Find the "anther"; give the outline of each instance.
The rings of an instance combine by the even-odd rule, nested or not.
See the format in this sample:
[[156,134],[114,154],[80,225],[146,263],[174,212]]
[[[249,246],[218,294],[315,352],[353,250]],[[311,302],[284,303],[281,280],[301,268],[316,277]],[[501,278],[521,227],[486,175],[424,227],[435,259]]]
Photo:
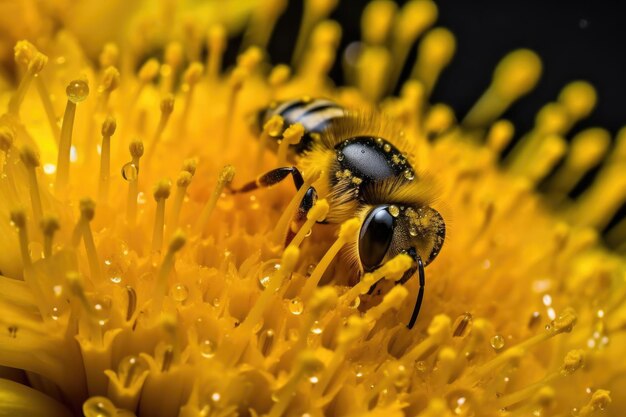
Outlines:
[[41,197],[36,172],[36,168],[40,166],[40,162],[39,155],[29,146],[24,146],[20,153],[20,158],[27,170],[30,195],[32,208],[34,217],[33,218],[35,224],[38,224],[42,218],[43,213]]
[[384,296],[382,302],[376,306],[369,309],[365,315],[365,319],[372,323],[380,319],[384,313],[392,309],[398,310],[408,295],[408,290],[403,286],[395,286]]
[[132,159],[130,163],[130,171],[132,171],[132,175],[130,177],[126,176],[126,178],[129,183],[127,202],[127,222],[134,225],[136,221],[137,209],[138,182],[139,166],[140,159],[144,153],[144,145],[140,140],[136,139],[130,143],[129,148]]
[[170,233],[178,227],[178,223],[180,212],[184,199],[186,195],[187,188],[192,180],[192,174],[187,171],[181,171],[176,182],[176,189],[173,202],[167,224],[168,233]]
[[323,220],[327,215],[329,210],[329,206],[328,202],[324,199],[317,201],[307,214],[307,219],[291,242],[291,245],[300,246],[305,237],[309,234],[314,224]]
[[588,116],[595,107],[597,100],[597,94],[594,87],[589,83],[585,81],[574,81],[565,86],[558,96],[558,100],[565,108],[570,117],[571,124]]
[[172,94],[168,94],[161,100],[160,107],[160,118],[147,154],[146,159],[149,163],[154,154],[159,143],[161,139],[162,135],[173,112],[175,103],[175,99]]
[[272,138],[278,136],[282,132],[284,123],[283,118],[279,115],[274,115],[264,124],[263,129],[258,145],[257,155],[256,162],[256,171],[260,171],[262,165],[263,159],[267,145]]
[[597,411],[605,410],[611,402],[610,391],[600,389],[593,392],[592,396],[588,403],[583,407],[581,409],[578,415],[581,417],[590,417],[596,414]]
[[108,105],[109,99],[112,92],[119,86],[120,80],[120,73],[115,67],[111,66],[105,69],[103,74],[102,81],[98,87],[99,101],[98,99],[97,111],[101,112],[106,110]]
[[157,274],[157,277],[155,287],[153,294],[153,300],[152,307],[155,314],[161,311],[163,299],[167,293],[167,282],[174,265],[175,258],[175,254],[183,248],[186,242],[186,236],[181,230],[177,230],[173,235],[167,250]]
[[89,265],[93,281],[98,283],[101,278],[100,265],[98,255],[90,225],[90,223],[93,219],[95,215],[95,202],[88,198],[80,199],[80,210],[81,216],[79,222],[79,226],[84,242]]
[[420,42],[417,61],[413,69],[412,77],[419,79],[424,85],[426,90],[426,94],[430,95],[442,71],[450,62],[456,50],[456,40],[454,36],[448,29],[442,28],[437,28],[428,32]]
[[237,57],[237,66],[238,66],[246,70],[249,75],[254,72],[258,66],[263,60],[263,51],[257,46],[251,46],[242,53]]
[[59,221],[57,217],[52,215],[49,215],[42,218],[40,225],[43,234],[44,240],[44,257],[49,258],[52,254],[52,250],[54,233],[59,229],[60,225]]
[[305,132],[303,125],[299,123],[297,123],[288,127],[283,133],[283,137],[280,142],[277,157],[277,166],[284,166],[287,162],[287,156],[288,150],[291,145],[297,145],[300,141]]
[[190,158],[183,161],[183,163],[182,170],[188,172],[193,176],[195,174],[197,167],[198,163],[198,159],[196,158]]
[[76,110],[76,104],[86,99],[89,93],[89,88],[86,80],[74,80],[67,85],[66,92],[68,98],[62,124],[57,163],[57,171],[55,183],[55,189],[57,193],[65,191],[69,181],[70,153],[72,142],[72,134],[74,121]]
[[411,366],[416,360],[422,360],[435,351],[442,345],[449,336],[451,332],[451,321],[448,316],[441,314],[434,317],[427,331],[428,337],[421,342],[403,356],[401,361],[407,366]]
[[478,101],[467,114],[462,123],[467,126],[484,126],[496,119],[518,98],[526,94],[536,85],[542,70],[542,63],[536,53],[526,49],[521,49],[512,52],[505,56],[496,67],[491,84]]
[[99,187],[99,198],[100,202],[108,201],[110,185],[110,161],[111,155],[110,140],[116,129],[116,120],[111,116],[107,116],[103,123],[101,131],[102,137],[100,166]]
[[10,218],[12,222],[18,230],[18,238],[19,242],[22,261],[24,268],[30,267],[32,263],[28,246],[28,236],[26,226],[26,212],[22,209],[17,209],[10,212]]
[[355,238],[360,226],[360,221],[357,217],[343,222],[340,228],[339,235],[333,244],[324,255],[311,274],[303,288],[300,296],[305,303],[308,299],[318,285],[324,273],[332,261],[346,243]]
[[221,72],[222,60],[223,54],[226,48],[227,42],[226,32],[224,27],[220,25],[214,25],[209,29],[207,39],[208,52],[207,71],[208,75],[211,80],[216,80]]
[[510,142],[514,134],[514,125],[510,121],[502,119],[495,122],[491,127],[487,135],[486,142],[488,147],[492,150],[495,155],[499,155]]
[[230,165],[226,165],[219,174],[217,184],[210,197],[200,214],[195,225],[195,231],[204,238],[206,231],[209,219],[216,205],[218,200],[224,189],[232,180],[235,174],[235,168]]
[[163,240],[163,232],[165,213],[165,202],[170,194],[171,185],[170,181],[165,179],[160,181],[155,187],[153,194],[155,200],[157,204],[155,215],[155,219],[152,244],[152,251],[156,253],[161,251]]
[[165,49],[164,59],[164,63],[161,67],[160,73],[161,77],[161,91],[164,93],[171,93],[173,89],[173,86],[177,71],[182,63],[184,57],[183,48],[181,44],[177,42],[170,42]]
[[[23,101],[27,91],[34,78],[41,72],[47,63],[48,57],[38,52],[34,52],[34,54],[27,63],[27,70],[10,100],[8,106],[8,111],[15,115],[19,114],[20,107]],[[18,58],[18,54],[16,54],[16,58]]]

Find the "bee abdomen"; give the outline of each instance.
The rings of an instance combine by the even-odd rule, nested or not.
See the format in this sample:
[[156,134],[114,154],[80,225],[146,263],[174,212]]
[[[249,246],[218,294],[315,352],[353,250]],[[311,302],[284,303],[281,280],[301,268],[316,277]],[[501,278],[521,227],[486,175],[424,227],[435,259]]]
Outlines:
[[259,131],[263,126],[272,116],[277,115],[281,116],[284,121],[283,130],[274,138],[280,139],[284,130],[292,124],[299,123],[303,125],[305,132],[300,142],[296,145],[291,146],[292,151],[297,154],[301,154],[311,149],[316,137],[321,134],[327,129],[331,122],[344,116],[345,112],[343,108],[337,104],[329,100],[321,99],[310,99],[304,98],[285,101],[269,107],[260,112],[258,117]]

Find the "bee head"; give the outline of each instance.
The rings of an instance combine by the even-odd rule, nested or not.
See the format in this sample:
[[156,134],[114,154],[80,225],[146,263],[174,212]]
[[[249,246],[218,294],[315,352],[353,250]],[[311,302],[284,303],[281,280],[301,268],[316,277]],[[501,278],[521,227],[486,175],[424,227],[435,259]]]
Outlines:
[[440,213],[428,206],[405,206],[390,204],[382,204],[372,207],[366,214],[359,233],[358,244],[358,252],[361,265],[366,272],[374,270],[393,257],[401,253],[406,253],[412,256],[416,261],[419,256],[425,267],[439,254],[445,238],[445,223]]

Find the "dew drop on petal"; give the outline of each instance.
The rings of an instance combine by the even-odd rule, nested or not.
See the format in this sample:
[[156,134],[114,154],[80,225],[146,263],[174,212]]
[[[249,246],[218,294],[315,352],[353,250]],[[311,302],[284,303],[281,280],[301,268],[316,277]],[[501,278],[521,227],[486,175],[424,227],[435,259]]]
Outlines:
[[301,315],[304,309],[304,305],[302,301],[299,297],[295,297],[295,298],[289,301],[289,311],[294,315]]
[[134,163],[130,162],[128,162],[123,166],[121,171],[122,175],[123,178],[127,181],[131,182],[136,180],[138,175],[138,171],[137,167]]
[[323,331],[323,330],[320,323],[316,320],[311,328],[311,333],[318,335],[322,333]]
[[178,284],[174,285],[171,290],[171,294],[172,298],[175,301],[183,303],[187,298],[189,294],[189,291],[186,285],[182,284]]
[[142,376],[142,374],[148,370],[149,366],[145,359],[139,356],[131,355],[121,358],[121,360],[118,366],[118,377],[125,387],[130,387],[133,383],[135,381]]
[[215,347],[214,343],[210,340],[209,339],[205,339],[200,342],[199,346],[201,355],[205,358],[210,358],[214,356],[215,354]]
[[82,407],[85,417],[113,417],[116,413],[116,408],[110,400],[105,397],[97,396],[90,398],[84,402]]
[[490,343],[492,347],[496,350],[501,350],[504,346],[505,342],[504,338],[500,335],[496,335],[491,338]]

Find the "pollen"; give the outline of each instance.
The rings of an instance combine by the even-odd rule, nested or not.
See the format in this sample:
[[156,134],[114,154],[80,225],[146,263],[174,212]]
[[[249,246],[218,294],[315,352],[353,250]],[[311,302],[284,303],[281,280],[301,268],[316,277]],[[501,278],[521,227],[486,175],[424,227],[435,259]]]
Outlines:
[[[523,48],[502,56],[489,85],[462,120],[446,103],[430,103],[430,97],[461,41],[447,28],[435,27],[438,11],[432,0],[371,1],[361,18],[363,41],[340,56],[342,26],[329,18],[337,0],[305,0],[291,65],[273,65],[267,48],[286,1],[272,0],[257,6],[245,1],[197,5],[166,2],[110,22],[105,9],[89,9],[88,17],[71,8],[63,19],[50,15],[38,37],[18,42],[14,47],[15,82],[3,95],[0,120],[0,388],[0,415],[183,417],[222,416],[582,416],[621,416],[626,395],[623,360],[626,325],[626,262],[613,247],[625,246],[626,221],[601,234],[626,199],[626,128],[614,138],[601,126],[570,132],[598,103],[595,88],[584,80],[574,80],[538,112],[533,128],[524,133],[501,115],[537,85],[544,67],[537,53]],[[413,329],[406,328],[419,292],[415,260],[407,254],[391,255],[376,269],[363,271],[357,255],[361,228],[369,208],[355,209],[359,194],[331,192],[338,181],[355,190],[372,180],[351,170],[331,170],[348,156],[338,153],[312,160],[292,152],[296,147],[321,144],[326,135],[276,115],[254,130],[249,121],[285,100],[327,98],[348,109],[383,112],[382,121],[358,120],[376,132],[381,152],[387,151],[399,178],[383,191],[403,201],[387,202],[395,223],[406,223],[409,239],[422,239],[425,253],[442,245],[422,237],[442,221],[405,203],[408,193],[441,213],[449,232],[439,254],[427,267],[422,308]],[[302,173],[267,188],[254,179],[272,169],[294,166]],[[328,76],[335,60],[342,60],[347,86],[333,86]],[[231,68],[227,50],[231,36],[242,36],[242,51]],[[232,192],[231,183],[259,185],[249,193]],[[591,186],[583,188],[580,181],[597,171]],[[307,194],[311,186],[318,191],[317,199]],[[87,33],[78,23],[92,22]]]

